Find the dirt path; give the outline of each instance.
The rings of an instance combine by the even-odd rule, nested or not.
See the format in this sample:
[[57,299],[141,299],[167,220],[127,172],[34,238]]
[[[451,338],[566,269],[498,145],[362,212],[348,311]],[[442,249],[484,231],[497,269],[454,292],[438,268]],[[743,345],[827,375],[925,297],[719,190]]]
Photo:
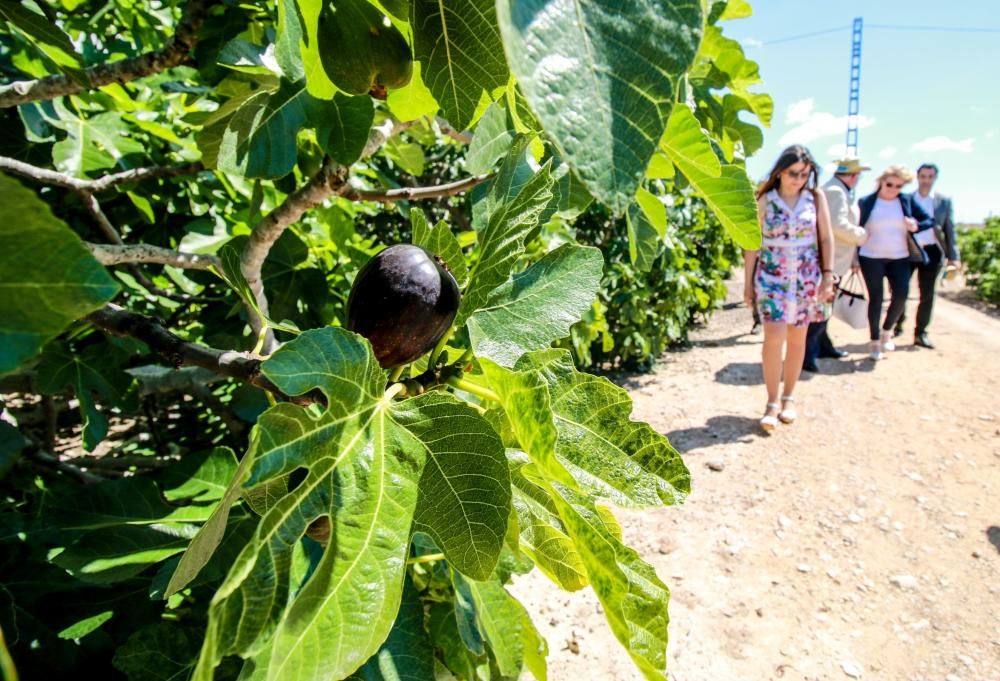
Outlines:
[[[627,541],[648,559],[672,591],[668,676],[677,681],[835,680],[857,678],[885,681],[1000,681],[1000,319],[948,300],[939,300],[932,329],[937,351],[916,349],[905,336],[902,347],[878,365],[864,359],[865,334],[831,321],[831,337],[853,354],[845,361],[820,360],[824,374],[807,376],[797,392],[800,421],[768,437],[758,435],[756,423],[766,401],[759,366],[760,336],[748,336],[749,313],[731,304],[694,335],[694,348],[666,356],[657,373],[626,381],[635,401],[635,415],[666,434],[684,455],[693,476],[693,494],[684,506],[639,513],[617,511]],[[629,680],[641,678],[611,634],[593,592],[562,593],[536,573],[513,585],[549,643],[551,680]]]

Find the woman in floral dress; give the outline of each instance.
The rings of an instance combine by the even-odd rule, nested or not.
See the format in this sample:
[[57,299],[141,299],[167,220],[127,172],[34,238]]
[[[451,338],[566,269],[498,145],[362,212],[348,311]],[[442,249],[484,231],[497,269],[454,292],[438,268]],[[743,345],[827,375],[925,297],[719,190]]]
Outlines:
[[[824,319],[821,303],[833,298],[833,242],[828,208],[823,192],[817,191],[818,169],[809,151],[798,144],[783,151],[769,175],[757,192],[759,221],[762,229],[762,245],[760,251],[746,251],[744,300],[748,306],[756,305],[764,326],[762,358],[764,379],[767,390],[767,408],[759,424],[766,432],[774,431],[779,421],[790,424],[796,417],[793,401],[793,392],[802,368],[808,323]],[[782,376],[784,381],[784,389],[778,402]]]

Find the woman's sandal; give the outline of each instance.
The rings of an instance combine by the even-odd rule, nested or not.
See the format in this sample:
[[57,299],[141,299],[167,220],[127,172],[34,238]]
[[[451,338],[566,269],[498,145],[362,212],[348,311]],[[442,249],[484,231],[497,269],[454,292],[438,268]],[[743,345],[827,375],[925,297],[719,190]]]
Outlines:
[[[760,426],[765,432],[769,433],[775,430],[778,424],[778,418],[776,415],[766,414],[759,421]],[[773,409],[780,409],[781,404],[774,402],[769,402],[766,406],[768,410]]]
[[782,404],[782,408],[778,415],[778,418],[782,423],[789,424],[793,423],[797,417],[797,413],[794,406],[786,406],[787,403],[794,403],[794,396],[782,396],[781,400]]

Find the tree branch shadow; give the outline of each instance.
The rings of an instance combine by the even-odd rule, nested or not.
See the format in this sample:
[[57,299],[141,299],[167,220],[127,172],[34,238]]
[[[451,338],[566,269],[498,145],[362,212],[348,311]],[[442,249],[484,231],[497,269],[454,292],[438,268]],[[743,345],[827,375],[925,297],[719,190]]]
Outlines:
[[711,416],[704,426],[681,429],[666,433],[668,439],[675,449],[682,453],[695,449],[713,446],[718,444],[749,443],[758,432],[758,420],[754,418],[732,415]]

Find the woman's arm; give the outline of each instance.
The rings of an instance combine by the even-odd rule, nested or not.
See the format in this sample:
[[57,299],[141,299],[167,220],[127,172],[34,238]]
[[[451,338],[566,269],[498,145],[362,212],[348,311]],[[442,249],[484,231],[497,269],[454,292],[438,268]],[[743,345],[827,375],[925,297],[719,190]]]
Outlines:
[[815,195],[817,222],[817,238],[821,260],[820,264],[822,275],[818,295],[819,301],[828,301],[833,298],[834,272],[833,273],[834,247],[833,234],[831,226],[829,209],[824,192],[816,190]]

